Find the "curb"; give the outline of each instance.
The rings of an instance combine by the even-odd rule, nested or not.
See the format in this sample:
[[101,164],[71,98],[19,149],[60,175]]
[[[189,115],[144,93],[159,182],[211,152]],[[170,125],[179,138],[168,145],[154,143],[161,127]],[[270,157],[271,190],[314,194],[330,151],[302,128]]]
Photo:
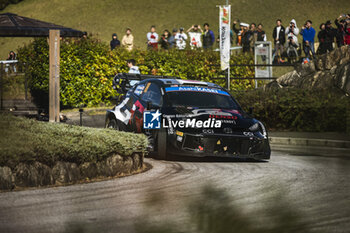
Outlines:
[[343,148],[350,148],[350,141],[335,140],[321,139],[317,139],[299,138],[279,137],[269,137],[269,140],[271,144],[289,145],[304,146],[324,147]]

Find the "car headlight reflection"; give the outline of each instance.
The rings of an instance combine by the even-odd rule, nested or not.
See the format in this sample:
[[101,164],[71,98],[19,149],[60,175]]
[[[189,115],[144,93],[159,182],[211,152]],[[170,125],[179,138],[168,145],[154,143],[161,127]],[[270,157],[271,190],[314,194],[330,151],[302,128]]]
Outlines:
[[261,122],[258,122],[254,124],[250,127],[249,128],[250,131],[253,132],[259,132],[265,137],[267,136],[267,132],[264,126]]
[[249,130],[252,132],[257,132],[259,129],[259,123],[255,123],[255,124],[249,127]]

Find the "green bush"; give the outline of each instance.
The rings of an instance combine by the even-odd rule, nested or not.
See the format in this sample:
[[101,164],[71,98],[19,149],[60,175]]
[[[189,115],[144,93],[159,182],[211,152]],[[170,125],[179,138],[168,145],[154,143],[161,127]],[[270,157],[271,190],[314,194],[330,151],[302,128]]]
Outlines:
[[22,1],[23,0],[0,0],[0,10],[1,10],[5,9],[7,5],[12,4],[16,4]]
[[255,90],[241,91],[233,91],[232,94],[246,111],[250,107],[254,107],[254,116],[266,124],[268,128],[278,130],[287,130],[316,132],[331,131],[346,132],[346,116],[347,106],[349,106],[349,98],[344,96],[326,91],[314,90],[288,89],[283,89],[272,91],[264,91],[260,89]]
[[[219,71],[220,67],[214,66],[220,63],[219,53],[210,51],[205,52],[188,50],[186,51],[148,51],[136,50],[129,52],[123,49],[117,49],[110,52],[107,44],[102,43],[95,39],[89,38],[87,39],[62,39],[61,44],[60,75],[61,91],[61,102],[63,107],[78,107],[79,105],[96,106],[102,103],[109,103],[109,97],[116,95],[112,87],[112,79],[115,74],[128,71],[126,60],[132,58],[136,60],[142,74],[149,74],[175,76],[187,79],[191,79],[209,81],[213,81],[215,77],[226,77],[223,73]],[[28,74],[30,78],[29,84],[32,96],[41,107],[47,107],[48,103],[49,65],[48,43],[46,39],[35,39],[33,42],[19,49],[18,54],[20,61],[28,63]],[[254,76],[254,72],[252,68],[242,67],[235,67],[231,69],[231,76],[249,77]],[[254,84],[252,80],[233,80],[231,84],[231,88],[243,90],[241,89],[253,88]],[[249,55],[238,55],[231,58],[231,64],[249,64],[253,63],[253,58]],[[225,81],[216,79],[216,83],[223,86],[225,85]]]
[[0,141],[0,166],[7,166],[14,167],[21,162],[30,162],[37,161],[52,166],[58,161],[81,163],[102,160],[112,155],[117,154],[124,156],[128,156],[136,152],[145,152],[148,142],[146,137],[142,134],[135,134],[106,129],[99,129],[75,126],[64,124],[52,124],[8,115],[0,114],[0,130],[1,134]]

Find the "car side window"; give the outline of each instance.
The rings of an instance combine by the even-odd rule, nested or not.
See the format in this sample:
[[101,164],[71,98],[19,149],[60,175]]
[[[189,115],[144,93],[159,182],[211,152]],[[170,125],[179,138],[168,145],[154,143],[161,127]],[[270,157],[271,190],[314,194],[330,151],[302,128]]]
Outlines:
[[133,91],[136,96],[140,96],[143,92],[145,88],[145,84],[140,84],[136,86],[134,90],[135,91]]
[[142,100],[146,102],[150,102],[155,105],[157,106],[161,106],[162,102],[162,96],[161,91],[159,86],[153,83],[147,83],[145,88],[144,89],[143,94],[141,97]]

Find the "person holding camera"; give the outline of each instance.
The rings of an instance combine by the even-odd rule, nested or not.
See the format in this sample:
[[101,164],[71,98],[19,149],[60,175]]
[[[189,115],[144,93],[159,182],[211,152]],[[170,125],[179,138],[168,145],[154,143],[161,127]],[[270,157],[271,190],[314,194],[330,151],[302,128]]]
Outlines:
[[192,25],[187,31],[187,32],[189,35],[190,39],[190,43],[191,49],[197,48],[201,48],[202,47],[201,36],[203,32],[203,31],[199,25]]
[[184,29],[182,26],[179,30],[179,33],[177,33],[174,39],[175,39],[176,47],[176,48],[180,50],[184,50],[186,47],[186,42],[188,38],[186,34],[185,32],[184,34]]
[[165,30],[164,31],[159,42],[160,45],[162,49],[167,50],[171,47],[170,46],[171,41],[169,40],[171,36],[170,32],[167,29]]
[[314,43],[314,39],[316,32],[314,28],[312,26],[312,22],[311,20],[307,20],[304,26],[302,27],[301,34],[303,37],[303,48],[306,58],[310,58],[310,53],[311,51],[313,58],[315,54]]
[[347,24],[346,20],[349,19],[350,19],[350,15],[348,14],[341,14],[337,19],[336,18],[334,22],[337,27],[336,38],[337,46],[338,48],[344,45],[345,44],[345,40],[344,42],[346,32]]
[[295,20],[293,18],[290,22],[290,23],[289,27],[286,28],[286,32],[285,33],[287,36],[288,42],[287,40],[288,45],[287,43],[288,46],[292,46],[296,48],[300,45],[298,43],[298,39],[297,35],[299,34],[299,28],[298,28]]

